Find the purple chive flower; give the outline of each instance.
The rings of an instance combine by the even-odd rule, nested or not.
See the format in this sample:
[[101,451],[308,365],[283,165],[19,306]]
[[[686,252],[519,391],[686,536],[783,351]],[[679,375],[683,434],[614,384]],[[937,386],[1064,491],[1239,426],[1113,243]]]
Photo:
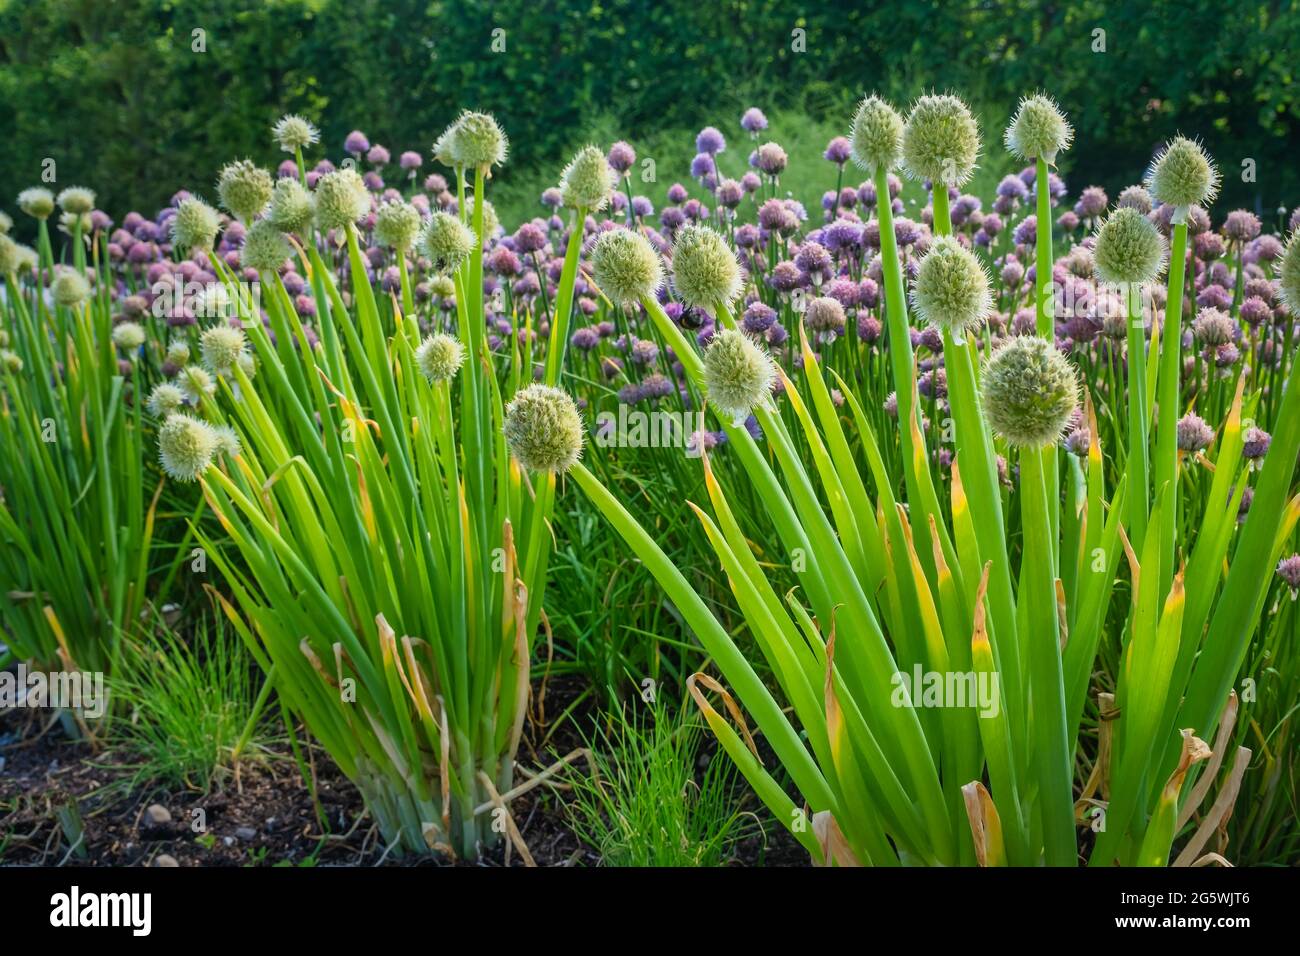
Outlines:
[[769,284],[779,292],[791,292],[805,284],[805,276],[794,262],[782,261],[774,266],[768,278]]
[[1300,554],[1294,554],[1281,560],[1277,566],[1276,572],[1290,588],[1293,593],[1300,589]]
[[354,130],[345,137],[344,147],[345,151],[358,157],[362,154],[366,153],[370,148],[370,144],[368,139],[360,130]]
[[1226,243],[1220,234],[1208,231],[1196,235],[1193,240],[1193,246],[1196,257],[1203,261],[1210,262],[1222,258],[1226,253]]
[[756,107],[751,107],[745,111],[741,119],[740,124],[743,129],[751,134],[755,134],[768,128],[768,121],[764,113]]
[[784,344],[788,339],[788,332],[782,324],[776,323],[771,326],[766,333],[766,337],[769,345],[773,347],[778,347]]
[[530,254],[540,251],[546,246],[547,238],[545,230],[534,222],[528,222],[521,225],[514,235],[515,249],[522,254]]
[[559,189],[555,187],[551,187],[543,191],[541,198],[541,203],[548,208],[553,209],[559,208],[563,203],[562,195]]
[[1248,461],[1255,463],[1264,457],[1271,443],[1271,435],[1256,426],[1250,426],[1243,435],[1243,441],[1242,456]]
[[1250,296],[1242,302],[1239,313],[1241,320],[1253,328],[1257,328],[1272,316],[1272,309],[1266,301],[1256,296]]
[[1026,200],[1029,194],[1026,183],[1019,177],[1012,175],[1008,175],[1002,179],[997,188],[998,197],[1014,200]]
[[1075,212],[1068,210],[1059,216],[1057,222],[1065,232],[1072,232],[1078,228],[1080,222],[1079,217]]
[[820,285],[830,274],[833,268],[833,263],[830,255],[824,247],[817,243],[809,241],[802,244],[794,260],[799,269],[808,274],[814,284]]
[[1197,303],[1200,308],[1205,309],[1214,308],[1212,309],[1226,310],[1231,307],[1232,299],[1231,293],[1225,288],[1217,284],[1212,284],[1205,287],[1197,296]]
[[736,246],[742,249],[751,249],[759,243],[761,236],[758,228],[752,224],[746,223],[735,230],[734,241]]
[[1013,233],[1013,240],[1018,245],[1028,246],[1036,244],[1036,216],[1032,215],[1025,217],[1016,227]]
[[611,146],[607,158],[610,167],[620,174],[626,174],[634,164],[636,156],[634,149],[627,143],[623,141],[618,141]]
[[693,159],[690,166],[690,174],[692,178],[701,179],[712,174],[714,170],[714,164],[713,156],[706,152],[700,152]]
[[742,187],[747,194],[752,194],[756,192],[761,188],[762,182],[760,177],[752,171],[747,171],[741,178],[740,182]]
[[414,151],[404,151],[399,158],[399,164],[400,168],[413,173],[421,167],[423,162],[421,154]]
[[1261,232],[1261,223],[1259,218],[1247,210],[1239,209],[1228,213],[1223,226],[1223,232],[1230,240],[1240,243],[1248,242],[1256,238]]
[[763,303],[757,301],[752,303],[745,309],[742,319],[742,326],[746,332],[756,335],[766,332],[776,322],[777,314],[775,310]]
[[667,198],[670,203],[677,204],[683,203],[688,197],[688,193],[685,187],[679,183],[673,183],[667,190]]
[[882,331],[881,322],[867,313],[861,313],[858,319],[857,329],[860,340],[869,345],[876,343],[880,338]]
[[641,218],[647,218],[653,215],[654,209],[653,205],[647,196],[637,195],[632,198],[631,206],[634,216]]
[[842,136],[837,136],[830,140],[823,154],[826,160],[841,166],[849,160],[851,153],[851,145],[848,139]]
[[1102,215],[1109,204],[1109,199],[1103,188],[1095,186],[1091,186],[1084,189],[1074,207],[1075,214],[1081,219],[1095,219]]
[[724,151],[726,146],[725,139],[720,131],[710,125],[701,130],[696,139],[696,147],[698,152],[712,156]]
[[366,156],[367,162],[376,166],[386,166],[391,160],[391,156],[389,150],[385,147],[376,143],[367,151]]

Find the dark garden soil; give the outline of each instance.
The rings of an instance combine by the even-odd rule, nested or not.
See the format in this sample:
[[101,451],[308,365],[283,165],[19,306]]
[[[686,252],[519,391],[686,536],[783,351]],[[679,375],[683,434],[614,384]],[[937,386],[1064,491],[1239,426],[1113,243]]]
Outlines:
[[[147,781],[135,782],[130,755],[66,739],[58,723],[46,730],[47,713],[27,711],[0,716],[0,866],[76,864],[94,866],[293,866],[404,865],[404,861],[388,854],[358,792],[323,751],[306,746],[305,734],[299,738],[315,784],[315,801],[287,742],[246,760],[209,793]],[[543,785],[515,799],[510,808],[530,852],[538,866],[598,866],[600,856],[572,833],[563,804],[563,792]],[[579,707],[568,720],[553,727],[530,727],[518,759],[521,768],[537,772],[583,744],[580,728],[590,725],[591,713]],[[783,828],[769,823],[766,835],[760,832],[738,844],[735,865],[807,866],[809,857]],[[582,687],[559,679],[547,689],[546,711],[560,715]],[[519,853],[497,846],[474,866],[523,866]],[[65,824],[72,806],[83,830],[82,846],[72,855]],[[574,772],[586,772],[585,764],[578,760]]]

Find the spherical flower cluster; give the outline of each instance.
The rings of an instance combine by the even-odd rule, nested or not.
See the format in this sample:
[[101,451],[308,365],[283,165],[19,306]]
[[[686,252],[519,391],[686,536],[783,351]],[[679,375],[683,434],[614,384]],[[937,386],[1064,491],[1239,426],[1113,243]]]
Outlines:
[[735,425],[740,425],[754,408],[767,402],[776,376],[775,364],[769,354],[754,343],[747,335],[735,329],[726,329],[714,335],[704,354],[703,363],[703,377],[709,401],[724,415],[730,417]]
[[1164,268],[1167,252],[1165,239],[1153,223],[1137,209],[1130,206],[1120,206],[1109,215],[1098,230],[1093,251],[1094,272],[1101,282],[1112,285],[1144,284],[1153,281]]
[[757,169],[771,176],[779,176],[784,170],[788,164],[788,154],[778,143],[770,142],[759,146],[755,153],[754,164]]
[[187,402],[196,405],[200,403],[204,397],[215,394],[216,385],[211,376],[203,367],[196,365],[187,365],[179,372],[176,382]]
[[420,213],[414,206],[405,202],[395,201],[382,204],[378,209],[375,220],[374,237],[379,244],[404,252],[412,247],[417,238],[422,225]]
[[1194,205],[1207,205],[1217,196],[1220,180],[1219,171],[1199,143],[1181,136],[1171,141],[1155,158],[1146,176],[1146,184],[1153,198],[1178,210],[1185,210]]
[[312,196],[296,178],[284,178],[277,180],[271,198],[267,215],[268,220],[283,232],[304,234],[312,222],[315,213]]
[[238,434],[232,427],[225,425],[220,425],[213,428],[213,434],[215,438],[215,454],[230,458],[238,457],[241,450],[240,440]]
[[1275,265],[1278,274],[1280,289],[1280,297],[1293,314],[1300,314],[1300,232],[1294,232],[1287,243],[1282,255]]
[[218,176],[217,189],[222,205],[240,220],[247,223],[265,208],[271,197],[275,182],[270,173],[247,160],[240,160],[225,165]]
[[51,284],[51,294],[56,304],[65,307],[76,307],[89,298],[91,291],[89,283],[83,274],[79,270],[72,268],[67,268],[58,270]]
[[171,218],[170,229],[173,245],[183,249],[199,252],[211,251],[220,225],[220,217],[218,212],[200,199],[191,196],[184,199],[177,205],[175,213]]
[[474,251],[476,240],[474,233],[455,216],[444,212],[435,212],[424,226],[419,238],[420,250],[431,260],[433,271],[440,275],[449,275],[458,270]]
[[577,407],[570,396],[561,390],[541,384],[532,384],[518,391],[505,409],[504,434],[509,451],[522,467],[531,471],[564,473],[580,459],[583,443],[583,427]]
[[118,324],[114,327],[111,334],[112,340],[117,347],[128,353],[137,351],[143,344],[145,340],[145,331],[137,322],[125,321]]
[[1176,439],[1178,450],[1190,454],[1198,453],[1208,447],[1214,439],[1214,430],[1197,414],[1189,412],[1176,423]]
[[1077,374],[1067,358],[1050,342],[1035,336],[1016,336],[1005,341],[984,363],[981,378],[981,398],[984,415],[992,430],[1016,447],[1042,448],[1056,443],[1079,405],[1079,384]]
[[319,142],[319,132],[313,124],[299,115],[287,114],[277,121],[272,128],[272,134],[280,149],[291,154]]
[[846,321],[843,305],[835,298],[827,296],[811,298],[805,306],[804,319],[808,329],[812,332],[816,341],[830,341],[843,332]]
[[316,223],[323,229],[343,229],[350,224],[354,224],[369,213],[371,205],[370,195],[361,176],[352,168],[343,168],[322,175],[318,181],[315,190]]
[[1242,453],[1243,459],[1254,464],[1264,457],[1271,443],[1271,435],[1254,425],[1250,425],[1243,433],[1242,438],[1243,444]]
[[211,425],[189,416],[181,414],[170,414],[159,429],[158,436],[160,462],[165,473],[177,481],[186,482],[194,481],[210,466],[217,451],[217,437]]
[[754,134],[766,129],[768,126],[768,121],[764,113],[759,108],[751,107],[743,113],[740,123],[741,127],[747,132]]
[[1153,207],[1153,202],[1150,194],[1145,187],[1138,185],[1132,185],[1122,190],[1117,201],[1117,206],[1121,208],[1133,208],[1145,215],[1149,214]]
[[977,258],[953,237],[941,236],[934,240],[927,254],[921,259],[911,293],[911,302],[918,315],[931,327],[950,330],[959,340],[965,331],[979,327],[992,308],[988,276]]
[[709,310],[729,306],[739,296],[742,285],[741,269],[735,255],[722,237],[710,228],[692,223],[684,226],[678,231],[673,248],[672,265],[673,288],[686,305]]
[[937,184],[961,187],[971,178],[979,155],[980,143],[978,127],[966,104],[954,95],[924,95],[917,100],[904,126],[902,149],[903,168],[916,180],[928,179]]
[[200,351],[204,365],[215,375],[230,375],[236,364],[240,362],[245,350],[246,340],[242,330],[226,323],[222,323],[204,330],[200,337]]
[[162,382],[154,387],[147,400],[146,407],[151,414],[159,418],[164,418],[178,411],[185,402],[185,397],[180,388],[169,382]]
[[252,269],[260,273],[276,273],[291,255],[291,248],[281,232],[271,221],[264,219],[255,222],[246,232],[240,252],[240,263],[245,268]]
[[1206,347],[1216,348],[1230,343],[1235,339],[1236,327],[1229,313],[1217,307],[1207,307],[1199,310],[1192,324],[1192,330],[1196,340]]
[[1048,163],[1054,163],[1058,153],[1069,148],[1073,137],[1073,129],[1055,102],[1045,95],[1037,94],[1022,99],[1015,115],[1005,133],[1005,142],[1009,151],[1026,161],[1034,161],[1041,157]]
[[580,150],[564,169],[561,175],[560,187],[563,204],[569,208],[594,212],[604,208],[612,191],[616,188],[615,174],[604,154],[596,146],[587,146]]
[[626,307],[633,307],[643,298],[653,297],[663,284],[663,269],[659,255],[642,234],[626,229],[614,229],[604,233],[598,238],[591,255],[593,278],[602,291],[616,304]]
[[607,158],[609,164],[618,174],[627,174],[635,163],[636,154],[632,146],[624,141],[618,141],[611,146]]
[[41,187],[32,187],[21,191],[17,198],[18,205],[25,214],[41,220],[47,219],[53,212],[55,205],[55,200],[51,191]]
[[508,139],[496,120],[489,114],[466,111],[446,131],[435,146],[435,155],[443,164],[462,168],[487,170],[504,163],[508,152]]
[[463,363],[465,355],[465,351],[461,343],[451,336],[443,333],[437,333],[424,339],[416,352],[416,360],[421,371],[432,384],[448,381],[453,378]]
[[1281,559],[1275,571],[1291,589],[1293,598],[1300,587],[1300,554],[1292,554],[1291,556]]
[[96,195],[94,191],[84,187],[74,186],[63,189],[58,195],[57,202],[63,212],[78,216],[88,215],[94,208]]
[[18,245],[7,235],[0,233],[0,280],[4,277],[17,272],[19,261]]
[[888,172],[897,167],[902,157],[904,127],[903,120],[891,106],[879,97],[872,95],[864,99],[855,112],[852,122],[850,134],[853,159],[857,165],[872,175],[881,170]]

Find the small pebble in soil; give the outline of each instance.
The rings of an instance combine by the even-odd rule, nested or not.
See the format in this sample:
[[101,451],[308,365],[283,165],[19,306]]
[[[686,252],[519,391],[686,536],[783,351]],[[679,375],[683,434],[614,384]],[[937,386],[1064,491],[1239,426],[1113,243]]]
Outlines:
[[172,856],[168,854],[159,854],[154,860],[152,864],[155,867],[179,867],[178,861]]
[[257,838],[257,831],[251,827],[244,826],[236,829],[235,836],[238,840],[247,842]]
[[160,827],[171,822],[172,817],[168,809],[159,804],[152,804],[145,810],[145,822],[147,826],[154,827]]

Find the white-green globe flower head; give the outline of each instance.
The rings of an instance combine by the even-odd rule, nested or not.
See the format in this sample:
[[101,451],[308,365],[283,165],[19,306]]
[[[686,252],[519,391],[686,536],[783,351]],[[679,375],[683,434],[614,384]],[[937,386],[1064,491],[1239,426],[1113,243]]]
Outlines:
[[1073,366],[1054,344],[1036,336],[1014,336],[1009,338],[985,361],[981,376],[981,400],[985,418],[993,432],[1016,448],[1041,448],[1057,443],[1079,403],[1079,381]]
[[0,232],[0,278],[17,273],[20,259],[18,244],[7,235]]
[[455,131],[455,123],[445,129],[434,142],[431,148],[432,155],[436,162],[451,168],[457,168],[459,164],[453,151]]
[[246,349],[246,340],[243,330],[226,323],[222,323],[204,330],[200,337],[200,352],[205,367],[214,374],[224,376],[230,375]]
[[900,115],[887,103],[874,94],[865,98],[858,107],[853,118],[850,134],[853,161],[861,168],[873,175],[882,170],[889,172],[897,168],[902,159],[904,130],[904,124]]
[[658,253],[643,235],[628,229],[617,228],[602,233],[596,242],[591,255],[593,277],[597,285],[612,302],[625,307],[633,307],[644,298],[653,297],[663,285],[663,266]]
[[16,271],[21,274],[27,272],[35,273],[38,269],[39,257],[37,252],[29,246],[22,244],[17,244],[17,255],[18,259]]
[[94,208],[96,196],[94,191],[84,187],[73,186],[64,189],[59,194],[57,200],[59,206],[65,212],[80,216],[89,214]]
[[455,284],[453,279],[447,275],[433,275],[429,281],[429,289],[432,295],[436,296],[443,299],[449,299],[455,296]]
[[1175,222],[1185,222],[1188,210],[1194,205],[1208,206],[1217,194],[1220,182],[1220,173],[1200,144],[1181,135],[1172,140],[1157,154],[1146,176],[1146,185],[1155,201],[1175,207]]
[[273,137],[281,150],[291,154],[319,142],[319,132],[313,124],[299,115],[287,114],[277,121],[272,128]]
[[270,173],[248,160],[239,160],[225,165],[220,172],[217,184],[218,195],[223,206],[241,221],[248,223],[266,207],[272,196],[274,181]]
[[912,178],[950,186],[962,186],[971,179],[980,150],[980,139],[977,124],[966,104],[955,95],[924,95],[918,99],[905,123],[903,139],[903,168]]
[[174,339],[168,345],[165,361],[176,367],[182,367],[188,364],[191,354],[188,342],[183,339]]
[[941,330],[949,330],[957,341],[962,340],[966,331],[978,328],[993,308],[988,275],[976,257],[951,236],[939,236],[933,240],[929,250],[920,262],[911,293],[912,307],[927,324]]
[[447,146],[454,165],[468,169],[489,171],[492,167],[504,164],[508,150],[508,139],[496,120],[489,114],[466,111],[456,120],[450,131],[450,139]]
[[89,283],[85,277],[79,270],[72,268],[59,269],[50,285],[52,297],[57,305],[70,308],[78,306],[90,297],[91,291]]
[[743,283],[740,265],[735,255],[721,235],[706,226],[690,223],[678,230],[672,253],[672,285],[677,294],[686,305],[709,310],[730,306],[740,295]]
[[8,234],[12,228],[13,224],[12,217],[0,210],[0,235]]
[[416,351],[416,360],[421,371],[431,383],[447,382],[453,378],[464,362],[465,351],[461,343],[455,338],[444,333],[438,333],[425,338]]
[[776,367],[768,352],[743,333],[735,329],[725,329],[714,335],[703,356],[703,376],[708,400],[721,414],[730,418],[735,425],[740,425],[755,408],[768,402],[776,375]]
[[1164,269],[1167,253],[1166,241],[1154,223],[1137,208],[1125,206],[1116,209],[1109,214],[1098,230],[1093,251],[1094,272],[1099,281],[1108,285],[1123,286],[1144,284],[1155,280]]
[[211,464],[217,449],[217,437],[211,425],[184,414],[172,414],[165,420],[158,433],[159,457],[164,472],[170,477],[181,482],[191,482],[197,479]]
[[155,417],[164,418],[180,410],[185,402],[185,397],[180,388],[169,382],[162,382],[155,386],[150,394],[146,404],[147,410]]
[[187,197],[177,206],[175,215],[171,218],[170,229],[173,245],[181,249],[199,252],[212,251],[216,235],[220,228],[220,214],[208,204],[195,197]]
[[146,338],[144,329],[137,322],[125,321],[116,325],[112,330],[111,337],[114,344],[125,352],[131,353],[137,351],[143,344]]
[[238,355],[236,363],[243,372],[246,377],[251,380],[256,376],[258,368],[257,359],[251,350],[246,349]]
[[1022,160],[1033,161],[1041,158],[1050,164],[1054,163],[1057,155],[1069,148],[1073,138],[1073,129],[1056,103],[1044,94],[1036,94],[1022,99],[1015,115],[1004,134],[1007,149]]
[[253,223],[246,232],[240,252],[240,262],[243,267],[256,270],[259,274],[277,272],[291,256],[291,247],[280,230],[266,218]]
[[17,201],[20,208],[25,214],[40,220],[45,220],[53,213],[55,206],[55,198],[51,191],[42,187],[32,187],[21,191],[18,196]]
[[439,275],[449,275],[457,271],[469,258],[474,251],[476,243],[475,234],[458,217],[440,211],[433,213],[420,234],[420,249],[430,261],[434,272]]
[[505,410],[503,428],[506,442],[511,454],[524,469],[537,472],[563,473],[573,466],[581,456],[584,433],[578,409],[570,396],[561,390],[542,384],[532,384],[516,392]]
[[0,372],[16,375],[21,373],[24,367],[23,359],[14,352],[7,349],[0,348]]
[[360,174],[354,168],[346,167],[322,175],[317,183],[315,191],[316,223],[324,230],[336,229],[341,230],[365,217],[371,210],[371,197]]
[[1293,315],[1300,315],[1300,231],[1295,231],[1288,241],[1282,255],[1277,261],[1275,267],[1278,274],[1281,298]]
[[[491,200],[483,199],[483,237],[490,237],[496,235],[500,227],[499,219]],[[476,197],[471,195],[466,198],[466,209],[467,221],[473,225],[476,205]]]
[[239,437],[235,429],[227,425],[220,425],[212,428],[215,441],[215,454],[227,458],[237,458],[241,452],[241,445]]
[[209,373],[202,367],[198,365],[187,365],[177,374],[176,383],[188,403],[194,405],[200,404],[203,398],[215,394],[216,384]]
[[374,239],[381,245],[389,247],[404,253],[411,248],[418,237],[422,222],[419,210],[411,204],[399,200],[382,204],[377,210],[374,231]]
[[561,173],[560,192],[565,207],[593,212],[603,209],[616,186],[615,174],[608,161],[604,152],[594,146],[586,146],[578,152]]
[[288,177],[276,180],[267,213],[267,219],[280,231],[288,233],[305,234],[315,215],[313,197],[297,179]]

